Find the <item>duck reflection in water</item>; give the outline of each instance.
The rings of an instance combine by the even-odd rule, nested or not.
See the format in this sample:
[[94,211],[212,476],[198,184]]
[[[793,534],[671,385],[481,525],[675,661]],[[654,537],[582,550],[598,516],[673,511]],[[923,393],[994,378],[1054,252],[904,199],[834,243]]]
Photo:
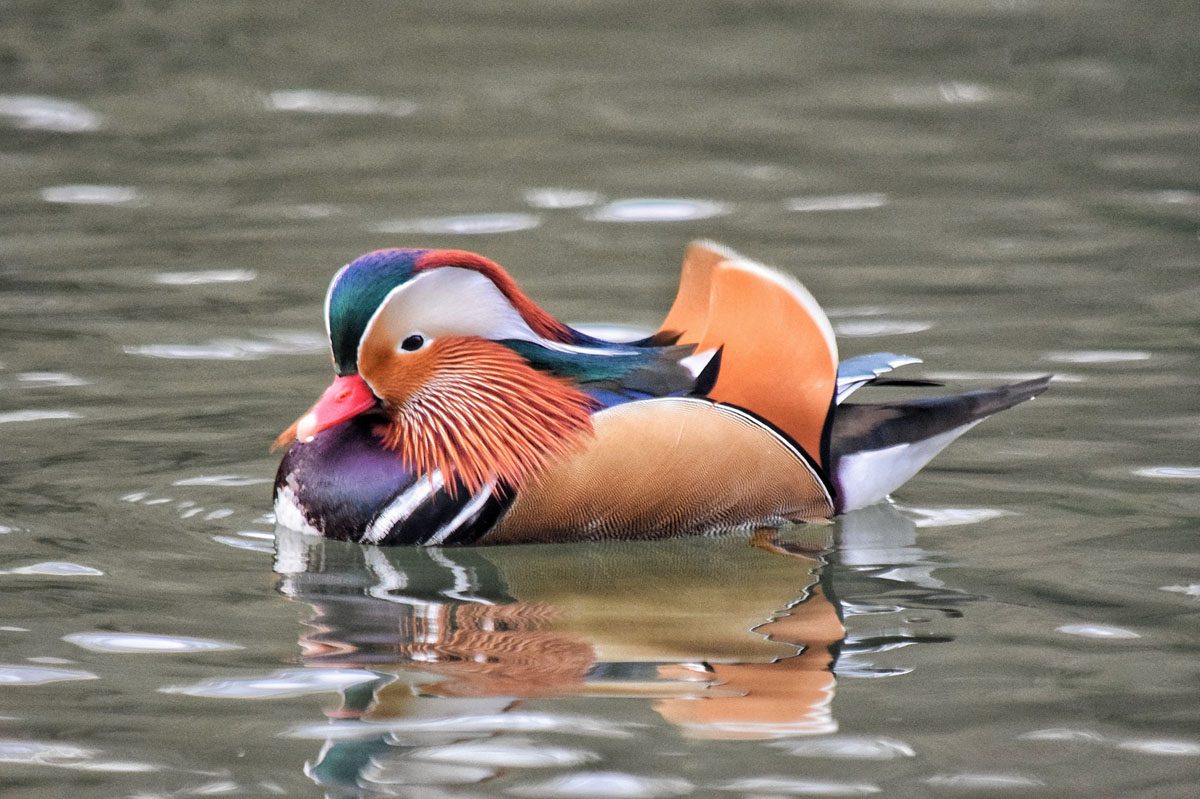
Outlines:
[[[828,734],[838,729],[832,710],[836,663],[846,632],[822,553],[833,533],[860,541],[861,552],[899,552],[918,583],[929,579],[917,566],[913,524],[887,505],[840,520],[837,526],[811,526],[755,535],[642,542],[483,548],[373,548],[327,540],[278,528],[276,565],[282,594],[313,606],[315,613],[301,639],[303,664],[312,668],[364,669],[380,678],[343,692],[343,704],[327,713],[334,721],[326,748],[309,774],[324,785],[362,783],[365,765],[375,768],[405,746],[433,746],[518,728],[524,700],[552,697],[641,698],[682,733],[693,738],[758,739]],[[420,772],[392,778],[438,785],[438,769],[425,762]],[[854,560],[853,547],[838,553]]]

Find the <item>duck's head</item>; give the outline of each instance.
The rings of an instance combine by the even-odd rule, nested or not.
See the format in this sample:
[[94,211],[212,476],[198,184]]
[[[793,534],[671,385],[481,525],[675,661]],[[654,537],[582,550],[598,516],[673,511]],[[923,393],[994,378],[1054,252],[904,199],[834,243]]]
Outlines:
[[591,431],[592,400],[569,377],[532,366],[529,356],[534,352],[558,353],[559,359],[587,358],[585,338],[534,304],[499,265],[474,253],[448,250],[388,249],[366,254],[336,272],[325,299],[325,316],[336,377],[315,405],[276,440],[276,446],[310,439],[327,429],[363,414],[378,419],[376,435],[418,475],[443,482],[453,490],[456,478],[470,492],[486,486],[518,486],[549,460],[574,450]]

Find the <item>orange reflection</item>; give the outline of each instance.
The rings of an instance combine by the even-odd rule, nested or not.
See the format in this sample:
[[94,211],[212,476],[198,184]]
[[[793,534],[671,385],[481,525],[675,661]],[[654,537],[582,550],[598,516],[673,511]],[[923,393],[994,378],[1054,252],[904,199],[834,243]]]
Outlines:
[[750,546],[745,538],[729,537],[658,542],[431,550],[384,550],[310,539],[282,531],[278,562],[282,593],[312,605],[318,611],[301,640],[306,665],[366,668],[396,674],[397,679],[375,690],[369,701],[349,700],[336,714],[379,720],[409,715],[415,697],[531,698],[553,696],[644,697],[662,717],[689,735],[711,738],[747,738],[826,733],[837,728],[830,709],[834,691],[833,648],[845,635],[838,611],[819,586],[819,559]]

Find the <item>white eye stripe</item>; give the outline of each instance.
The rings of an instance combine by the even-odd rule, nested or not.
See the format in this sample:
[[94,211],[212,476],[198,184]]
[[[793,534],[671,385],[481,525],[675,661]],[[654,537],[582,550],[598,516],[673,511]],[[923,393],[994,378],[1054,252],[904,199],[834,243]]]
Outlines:
[[419,331],[427,340],[443,336],[478,336],[494,340],[517,339],[539,342],[540,340],[508,300],[487,277],[473,270],[455,267],[442,267],[419,275],[392,290],[380,304],[366,326],[359,347],[361,353],[363,342],[375,335],[386,335],[397,349],[407,335]]
[[415,333],[423,336],[427,343],[440,336],[477,336],[495,341],[508,340],[528,341],[564,353],[606,356],[624,354],[621,348],[580,346],[555,342],[538,335],[492,281],[478,271],[457,267],[442,267],[418,275],[390,292],[380,304],[365,327],[359,346],[373,335],[387,335],[398,353],[407,352],[401,349],[405,337]]

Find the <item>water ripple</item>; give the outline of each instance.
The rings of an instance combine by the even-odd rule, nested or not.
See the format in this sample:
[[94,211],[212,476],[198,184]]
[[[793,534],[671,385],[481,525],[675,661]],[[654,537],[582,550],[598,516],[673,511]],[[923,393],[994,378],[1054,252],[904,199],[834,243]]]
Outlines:
[[353,686],[380,680],[380,675],[369,671],[353,669],[291,669],[278,671],[270,675],[241,678],[213,678],[189,685],[166,686],[158,690],[163,693],[179,694],[197,697],[244,699],[270,699],[287,698],[326,692],[341,692]]
[[1193,741],[1158,739],[1130,739],[1117,744],[1118,748],[1145,754],[1168,756],[1200,756],[1200,743]]
[[792,211],[803,212],[820,212],[866,210],[882,207],[888,204],[889,200],[887,195],[883,193],[859,193],[849,194],[790,198],[786,202],[787,208]]
[[271,482],[269,478],[254,477],[226,474],[220,475],[204,475],[172,481],[172,486],[215,486],[242,487],[263,484]]
[[325,740],[349,740],[372,737],[388,732],[400,733],[413,732],[468,734],[479,733],[554,733],[613,738],[632,737],[629,724],[619,724],[588,717],[538,713],[501,713],[497,714],[417,719],[398,719],[376,722],[352,721],[303,725],[290,731],[289,737]]
[[47,187],[41,190],[40,195],[45,202],[62,204],[117,205],[131,203],[140,199],[141,195],[137,189],[129,186],[79,184]]
[[[375,790],[387,795],[396,795],[397,786],[419,786],[436,785],[441,786],[475,784],[496,777],[497,770],[471,765],[418,763],[407,760],[402,753],[387,752],[374,755],[359,773],[356,781],[362,786],[375,789],[369,795],[376,795]],[[443,797],[447,795],[439,793],[434,796]]]
[[233,536],[216,535],[212,537],[214,541],[236,549],[251,551],[266,554],[274,554],[275,550],[273,542],[269,541],[263,541],[249,540],[245,538]]
[[267,334],[263,340],[231,339],[219,339],[199,344],[167,344],[133,345],[124,347],[124,352],[131,355],[164,359],[203,360],[258,360],[273,355],[312,354],[326,351],[328,344],[324,337],[316,334],[297,332]]
[[1146,360],[1152,357],[1151,352],[1138,350],[1074,350],[1072,351],[1057,351],[1045,353],[1043,359],[1053,362],[1088,364],[1119,363]]
[[991,101],[996,94],[985,86],[976,83],[960,81],[943,81],[933,85],[899,87],[892,91],[892,98],[898,105],[921,107],[926,107],[944,104],[977,104]]
[[837,796],[858,796],[875,794],[882,791],[878,786],[868,783],[861,783],[781,777],[756,777],[736,780],[716,786],[720,790],[739,792],[749,796],[808,795]]
[[611,202],[587,214],[586,218],[593,221],[610,222],[673,222],[706,219],[730,213],[731,209],[728,204],[711,200],[676,198],[630,198]]
[[1072,635],[1098,639],[1134,639],[1142,637],[1138,633],[1121,628],[1111,626],[1094,624],[1079,624],[1075,625],[1064,625],[1056,628],[1057,631]]
[[90,385],[91,381],[68,373],[52,372],[25,372],[16,376],[19,382],[38,386],[71,387]]
[[586,207],[595,205],[603,199],[602,195],[598,192],[587,190],[548,188],[532,188],[525,191],[524,196],[526,203],[532,207],[540,209],[569,209]]
[[921,332],[932,328],[932,323],[925,322],[875,319],[867,320],[856,320],[840,321],[833,324],[835,332],[840,336],[849,337],[869,337],[903,335]]
[[1013,789],[1043,787],[1045,782],[1036,778],[1019,775],[978,773],[958,773],[956,774],[941,774],[930,777],[925,781],[930,785],[943,788],[949,788],[959,790],[976,790],[987,791],[1001,789]]
[[471,235],[494,234],[532,229],[540,225],[541,219],[538,215],[521,213],[484,213],[480,214],[390,220],[376,224],[373,228],[377,232],[393,234]]
[[[1005,382],[1015,382],[1033,379],[1046,376],[1046,372],[998,372],[976,371],[943,371],[928,373],[924,376],[931,380],[948,382],[982,380]],[[1082,376],[1065,373],[1054,373],[1051,382],[1076,383],[1085,381]]]
[[599,772],[585,772],[561,776],[535,783],[519,784],[508,789],[509,793],[521,796],[536,797],[604,797],[608,799],[654,799],[684,795],[694,790],[693,784],[686,779],[674,777],[648,777],[613,771]]
[[102,116],[80,104],[59,98],[40,96],[0,95],[0,118],[9,120],[15,127],[26,129],[69,133],[99,130],[103,123]]
[[502,740],[467,741],[438,746],[421,747],[408,751],[407,756],[419,760],[442,763],[462,763],[501,768],[538,768],[574,766],[599,760],[599,754],[586,750],[547,746],[531,739],[521,738],[510,738]]
[[0,572],[0,574],[29,575],[56,576],[103,576],[104,572],[87,566],[66,562],[43,562]]
[[1119,749],[1153,755],[1172,756],[1200,756],[1200,743],[1190,740],[1168,739],[1139,739],[1111,740],[1097,732],[1085,729],[1065,728],[1051,728],[1025,733],[1017,737],[1019,740],[1042,741],[1073,742],[1110,745]]
[[1104,737],[1099,733],[1091,730],[1071,728],[1048,728],[1024,733],[1018,736],[1018,740],[1045,741],[1070,741],[1094,743],[1104,742]]
[[95,750],[89,749],[71,744],[5,739],[0,739],[0,762],[15,763],[30,763],[44,765],[54,765],[66,763],[73,763],[90,758],[96,754]]
[[401,99],[391,99],[307,89],[272,91],[266,98],[266,107],[277,111],[341,115],[377,115],[401,117],[414,113],[419,107],[416,103]]
[[62,410],[51,410],[25,409],[0,413],[0,423],[25,422],[49,420],[75,419],[82,418],[80,414],[72,411]]
[[99,679],[98,675],[87,671],[18,665],[0,665],[0,686],[21,685],[40,685],[57,682],[88,680]]
[[1200,479],[1200,467],[1157,466],[1155,467],[1145,467],[1134,470],[1133,474],[1144,477],[1178,479]]
[[99,751],[65,743],[57,743],[12,739],[0,739],[0,763],[17,763],[31,765],[51,766],[101,772],[137,773],[155,771],[158,767],[151,764],[129,761],[110,761],[96,760]]
[[183,286],[200,285],[219,283],[248,282],[255,280],[257,276],[256,271],[244,269],[227,269],[223,270],[206,270],[158,273],[154,278],[154,282],[165,285]]
[[177,636],[140,633],[120,633],[96,632],[94,633],[74,633],[63,636],[63,640],[93,652],[116,653],[135,653],[168,654],[234,650],[244,648],[239,645],[215,640]]
[[981,508],[924,508],[897,506],[898,510],[912,519],[914,526],[921,528],[935,528],[967,525],[980,523],[1003,517],[1016,515],[1013,512],[1001,509]]
[[789,754],[801,757],[812,757],[826,759],[885,760],[901,757],[914,757],[915,753],[911,746],[901,741],[887,738],[874,738],[863,736],[832,736],[789,742],[774,743],[770,745],[783,749]]
[[907,675],[913,672],[913,667],[886,667],[848,662],[835,668],[835,674],[839,677],[866,679],[876,679]]

